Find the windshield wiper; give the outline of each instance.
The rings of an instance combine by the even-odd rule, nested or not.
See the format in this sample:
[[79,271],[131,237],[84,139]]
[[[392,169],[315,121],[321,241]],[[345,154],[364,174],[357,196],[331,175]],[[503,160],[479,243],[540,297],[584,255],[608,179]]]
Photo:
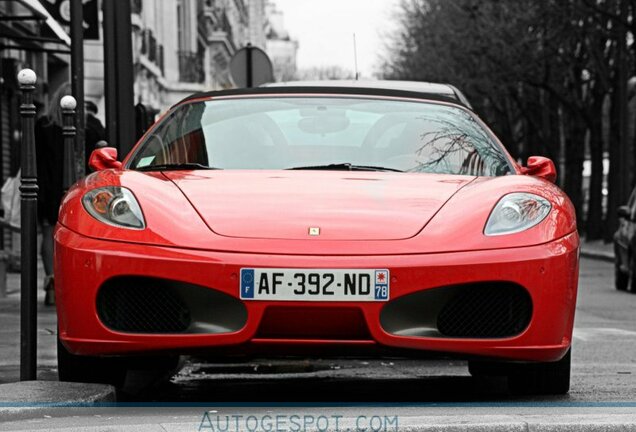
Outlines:
[[183,163],[179,164],[162,164],[152,165],[141,167],[135,168],[135,170],[140,171],[160,171],[183,170],[218,170],[221,168],[210,167],[202,164],[196,163]]
[[289,170],[332,170],[355,171],[382,171],[399,172],[403,172],[402,170],[390,168],[379,166],[357,165],[349,163],[341,163],[337,164],[331,164],[311,166],[306,166],[287,168]]

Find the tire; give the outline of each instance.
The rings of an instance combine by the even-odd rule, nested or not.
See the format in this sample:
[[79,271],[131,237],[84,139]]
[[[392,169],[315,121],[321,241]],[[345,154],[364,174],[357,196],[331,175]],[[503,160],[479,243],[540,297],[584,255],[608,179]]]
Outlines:
[[57,343],[58,375],[60,381],[110,384],[119,389],[123,388],[129,371],[133,374],[133,382],[140,375],[145,375],[146,386],[149,386],[158,382],[169,379],[182,366],[179,356],[146,356],[124,357],[98,357],[74,355],[65,348],[58,337]]
[[510,392],[519,395],[562,395],[568,393],[570,386],[571,354],[571,348],[562,359],[556,362],[547,363],[525,364],[511,364],[508,374],[508,383]]
[[98,357],[74,355],[67,350],[63,345],[58,336],[57,343],[58,375],[60,381],[72,382],[95,383],[109,384],[118,387],[122,387],[126,378],[127,370],[124,359],[118,358]]
[[628,287],[629,281],[630,283],[630,278],[629,274],[623,273],[620,269],[618,265],[616,265],[615,268],[615,288],[619,291],[626,291]]

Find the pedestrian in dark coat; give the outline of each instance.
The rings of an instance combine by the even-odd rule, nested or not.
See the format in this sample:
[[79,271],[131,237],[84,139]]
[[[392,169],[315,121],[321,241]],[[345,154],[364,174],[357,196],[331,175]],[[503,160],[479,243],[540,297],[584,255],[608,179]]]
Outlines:
[[57,222],[59,209],[63,193],[63,156],[64,150],[62,129],[63,125],[62,113],[60,103],[63,96],[71,94],[71,84],[63,84],[55,93],[51,99],[46,113],[36,121],[35,130],[35,137],[37,161],[38,193],[38,220],[42,234],[41,255],[45,272],[44,289],[46,290],[45,305],[53,305],[55,301],[54,292],[53,265],[53,230]]
[[95,103],[91,101],[86,101],[85,106],[85,121],[86,125],[85,132],[85,171],[87,174],[91,171],[88,166],[88,160],[93,150],[97,148],[97,144],[98,142],[106,139],[106,133],[104,127],[101,122],[96,116],[98,113],[98,109]]

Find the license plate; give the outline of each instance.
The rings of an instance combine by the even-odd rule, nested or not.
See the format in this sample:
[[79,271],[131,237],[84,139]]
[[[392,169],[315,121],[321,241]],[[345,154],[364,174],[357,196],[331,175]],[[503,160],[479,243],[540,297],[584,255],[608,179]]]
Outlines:
[[242,268],[240,282],[240,298],[246,300],[297,301],[331,301],[346,302],[373,301],[389,301],[389,269],[342,269],[328,270],[300,269]]

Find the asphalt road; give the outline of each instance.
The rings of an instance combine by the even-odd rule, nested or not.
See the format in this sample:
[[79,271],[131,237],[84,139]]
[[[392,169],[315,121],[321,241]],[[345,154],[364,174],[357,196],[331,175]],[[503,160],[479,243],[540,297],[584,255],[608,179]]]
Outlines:
[[[508,394],[505,379],[476,379],[469,376],[465,362],[439,359],[423,360],[386,359],[382,360],[357,359],[287,360],[223,363],[190,359],[179,374],[157,386],[140,391],[136,382],[129,383],[129,393],[119,395],[125,402],[140,402],[197,404],[190,408],[170,406],[151,408],[52,409],[33,416],[27,413],[7,418],[10,422],[0,426],[0,430],[41,430],[58,428],[111,427],[117,430],[197,430],[201,423],[203,413],[241,415],[303,414],[318,415],[340,415],[351,424],[360,415],[400,415],[400,426],[428,424],[439,426],[475,424],[501,426],[501,430],[533,430],[529,425],[557,422],[570,426],[589,424],[592,430],[617,420],[633,424],[627,430],[636,430],[636,295],[614,291],[612,263],[582,259],[573,354],[572,389],[568,396],[541,398],[517,398]],[[302,408],[287,405],[304,403],[339,402],[346,406]],[[39,374],[46,380],[55,374],[54,364],[47,362]],[[268,408],[266,404],[245,407],[244,402],[274,402],[275,408]],[[398,403],[402,407],[380,408],[384,403]],[[378,408],[361,408],[355,403],[370,404]],[[0,326],[4,317],[0,310]],[[45,349],[44,355],[50,357],[50,352]],[[627,401],[631,406],[619,405]]]

